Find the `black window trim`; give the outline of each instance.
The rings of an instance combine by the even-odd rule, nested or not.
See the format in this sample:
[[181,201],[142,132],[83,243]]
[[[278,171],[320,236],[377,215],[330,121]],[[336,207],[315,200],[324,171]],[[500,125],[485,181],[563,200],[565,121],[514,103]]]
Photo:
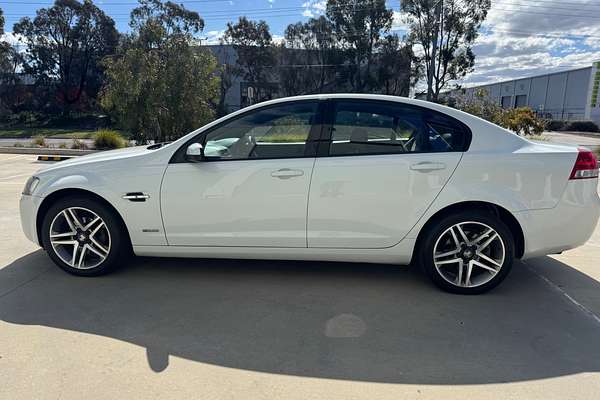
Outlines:
[[[464,123],[448,114],[425,107],[407,103],[384,100],[370,99],[344,98],[333,98],[328,101],[329,103],[324,116],[318,152],[318,157],[342,157],[365,156],[382,156],[418,154],[460,153],[468,151],[472,138],[472,133],[469,127]],[[463,145],[461,149],[446,151],[433,152],[425,151],[398,152],[380,153],[335,154],[331,154],[330,147],[332,140],[333,127],[338,103],[366,103],[390,106],[400,106],[414,109],[420,111],[424,118],[423,123],[425,123],[434,116],[440,116],[451,121],[463,130],[465,137]]]
[[317,105],[315,113],[315,121],[311,126],[306,143],[305,155],[297,157],[277,157],[236,159],[212,158],[206,158],[201,162],[224,162],[247,161],[273,160],[282,159],[293,159],[316,158],[318,151],[321,147],[319,143],[323,134],[323,117],[326,113],[324,108],[328,106],[328,100],[317,99],[293,100],[280,102],[260,107],[245,111],[234,117],[229,118],[214,126],[206,130],[195,135],[178,148],[173,154],[170,159],[169,164],[186,163],[192,163],[185,159],[185,153],[189,145],[200,140],[204,143],[206,135],[225,125],[233,122],[250,114],[272,108],[288,105],[294,105],[304,103],[314,103]]

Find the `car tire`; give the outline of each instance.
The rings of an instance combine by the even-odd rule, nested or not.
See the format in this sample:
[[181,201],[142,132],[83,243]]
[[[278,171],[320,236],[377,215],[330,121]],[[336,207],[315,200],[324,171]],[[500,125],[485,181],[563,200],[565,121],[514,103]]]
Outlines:
[[69,273],[80,276],[96,276],[105,274],[112,271],[126,260],[130,252],[129,239],[121,220],[111,209],[95,199],[82,196],[76,197],[63,197],[50,206],[43,219],[41,230],[42,243],[49,256],[60,268]]
[[423,269],[433,282],[442,289],[451,293],[466,294],[479,294],[489,291],[501,283],[511,270],[514,258],[515,248],[513,235],[506,225],[495,215],[481,211],[474,212],[462,212],[444,217],[434,223],[426,232],[420,248],[420,262]]

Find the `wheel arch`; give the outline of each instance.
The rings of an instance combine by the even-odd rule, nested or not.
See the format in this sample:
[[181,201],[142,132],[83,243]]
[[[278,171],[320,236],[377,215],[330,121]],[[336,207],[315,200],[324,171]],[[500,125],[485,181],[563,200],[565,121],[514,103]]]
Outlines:
[[525,243],[523,230],[520,224],[511,212],[503,207],[493,203],[482,201],[465,201],[447,206],[439,210],[428,219],[421,229],[417,237],[413,260],[418,252],[424,238],[427,233],[436,222],[445,217],[459,212],[466,211],[479,210],[491,213],[499,218],[508,228],[511,232],[515,241],[515,257],[520,258],[524,255]]
[[43,247],[43,243],[41,235],[41,230],[44,217],[52,205],[57,201],[63,198],[73,196],[83,196],[98,201],[111,210],[121,223],[121,227],[127,238],[129,247],[131,248],[131,238],[126,224],[125,223],[123,218],[117,209],[103,197],[95,193],[88,190],[77,188],[64,188],[56,191],[45,197],[37,211],[36,220],[36,231],[38,242]]

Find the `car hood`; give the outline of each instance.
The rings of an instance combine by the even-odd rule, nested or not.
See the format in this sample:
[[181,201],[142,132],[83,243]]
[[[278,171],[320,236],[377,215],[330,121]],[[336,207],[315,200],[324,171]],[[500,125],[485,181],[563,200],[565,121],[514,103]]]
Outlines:
[[58,162],[41,169],[40,172],[44,172],[51,171],[68,167],[74,167],[92,163],[116,160],[132,157],[139,155],[146,154],[152,151],[147,149],[147,146],[137,146],[117,150],[103,151],[82,156],[78,156],[67,160]]

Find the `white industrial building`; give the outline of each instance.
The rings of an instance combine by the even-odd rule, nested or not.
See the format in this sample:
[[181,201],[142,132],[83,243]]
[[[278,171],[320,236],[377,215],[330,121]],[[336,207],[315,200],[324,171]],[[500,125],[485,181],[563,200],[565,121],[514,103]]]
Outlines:
[[600,101],[599,97],[600,75],[600,60],[588,67],[506,81],[454,90],[449,92],[449,96],[460,95],[470,98],[482,92],[498,104],[505,108],[530,107],[540,116],[547,119],[570,120],[591,120],[600,123]]

